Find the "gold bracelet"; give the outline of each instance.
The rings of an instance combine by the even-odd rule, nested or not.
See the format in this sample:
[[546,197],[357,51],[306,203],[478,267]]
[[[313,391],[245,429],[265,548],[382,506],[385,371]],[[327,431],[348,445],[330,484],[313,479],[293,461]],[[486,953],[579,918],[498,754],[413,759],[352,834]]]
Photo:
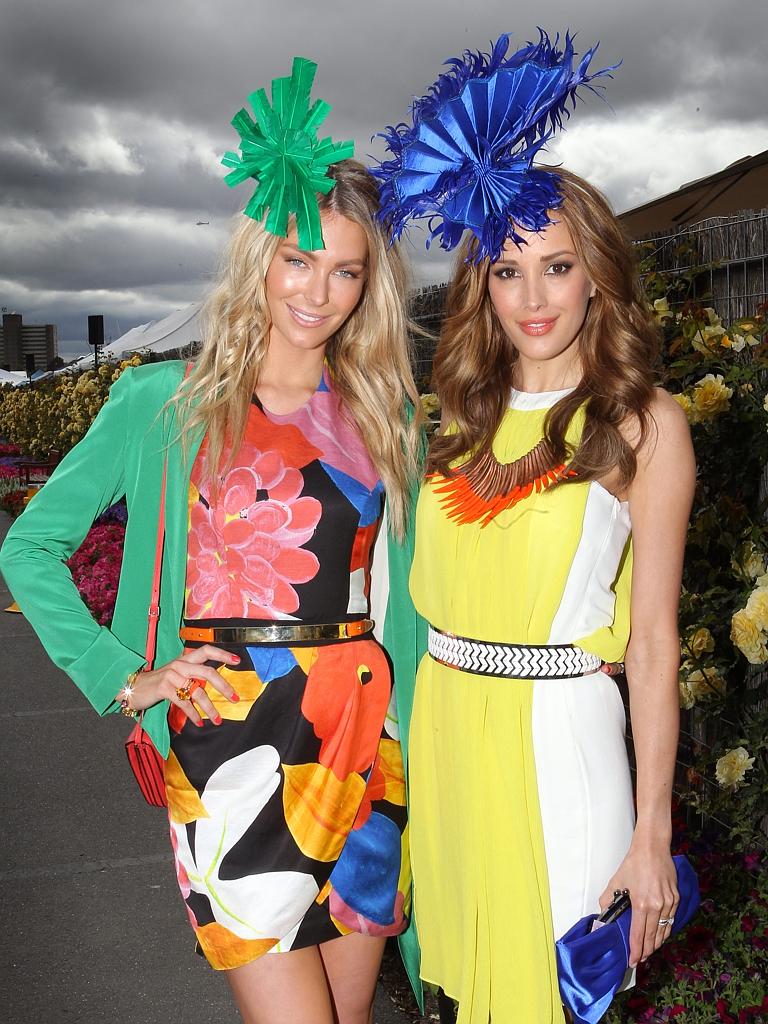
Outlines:
[[123,688],[118,694],[119,700],[120,713],[130,718],[137,719],[139,716],[139,712],[130,706],[130,700],[139,671],[135,671],[130,673]]

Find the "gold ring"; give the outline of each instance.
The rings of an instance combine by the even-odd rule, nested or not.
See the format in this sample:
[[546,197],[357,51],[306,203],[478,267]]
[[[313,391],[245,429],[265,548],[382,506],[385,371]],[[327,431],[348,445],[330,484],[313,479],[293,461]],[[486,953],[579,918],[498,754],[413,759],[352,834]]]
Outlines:
[[176,695],[179,700],[185,701],[191,699],[192,692],[189,685],[185,687],[180,687],[176,689]]

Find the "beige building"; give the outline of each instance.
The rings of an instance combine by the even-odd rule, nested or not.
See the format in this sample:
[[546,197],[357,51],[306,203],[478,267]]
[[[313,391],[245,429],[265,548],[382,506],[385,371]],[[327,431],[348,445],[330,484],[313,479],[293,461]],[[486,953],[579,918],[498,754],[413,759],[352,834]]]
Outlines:
[[57,345],[57,329],[55,325],[24,325],[20,314],[4,313],[2,317],[2,329],[0,329],[0,366],[12,370],[27,370],[26,356],[30,354],[34,356],[34,370],[45,370],[58,354]]

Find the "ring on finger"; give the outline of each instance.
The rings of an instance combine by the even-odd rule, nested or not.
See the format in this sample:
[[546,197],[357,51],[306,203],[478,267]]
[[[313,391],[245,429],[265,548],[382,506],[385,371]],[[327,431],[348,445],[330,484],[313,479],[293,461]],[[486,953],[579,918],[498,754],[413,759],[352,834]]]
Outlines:
[[674,922],[674,917],[670,917],[666,918],[660,918],[658,923],[658,927],[661,928],[672,925]]

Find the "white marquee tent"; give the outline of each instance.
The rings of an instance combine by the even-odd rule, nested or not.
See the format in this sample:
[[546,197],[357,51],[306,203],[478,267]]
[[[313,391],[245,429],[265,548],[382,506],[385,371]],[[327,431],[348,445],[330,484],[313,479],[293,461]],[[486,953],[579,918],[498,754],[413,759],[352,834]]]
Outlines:
[[25,371],[9,371],[0,369],[0,384],[4,384],[9,383],[15,386],[19,384],[23,384],[28,382],[28,377]]
[[[194,303],[160,320],[137,326],[102,348],[99,357],[108,360],[115,360],[133,353],[149,351],[160,352],[182,348],[200,340],[200,330],[199,315],[202,303]],[[86,369],[94,364],[94,356],[90,353],[66,368]]]

